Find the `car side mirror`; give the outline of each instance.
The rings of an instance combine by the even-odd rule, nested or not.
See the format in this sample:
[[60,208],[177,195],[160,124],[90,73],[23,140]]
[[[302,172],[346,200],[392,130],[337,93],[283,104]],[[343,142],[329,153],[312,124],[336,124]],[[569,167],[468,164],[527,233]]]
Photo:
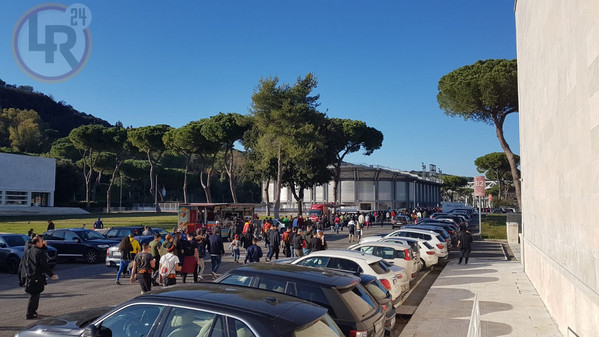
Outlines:
[[101,337],[100,329],[99,329],[94,325],[92,324],[90,325],[84,329],[82,336],[83,337]]
[[5,243],[0,243],[0,248],[6,248],[7,247]]

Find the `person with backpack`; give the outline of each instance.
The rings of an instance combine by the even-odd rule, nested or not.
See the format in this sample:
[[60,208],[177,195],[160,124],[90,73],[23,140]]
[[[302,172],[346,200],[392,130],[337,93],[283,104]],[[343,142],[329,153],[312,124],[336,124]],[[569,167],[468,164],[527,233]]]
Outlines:
[[120,280],[121,273],[125,273],[128,269],[130,262],[133,261],[133,253],[132,255],[133,247],[131,241],[129,237],[124,237],[121,241],[119,245],[118,250],[121,255],[119,267],[117,274],[115,283],[119,285],[121,284],[119,280]]
[[292,232],[290,227],[288,227],[286,231],[283,233],[282,238],[282,246],[285,257],[291,257],[291,248],[290,250],[291,242],[291,236]]
[[27,308],[26,319],[34,319],[38,317],[37,310],[39,306],[40,295],[44,291],[46,283],[46,273],[53,281],[59,278],[53,273],[47,261],[47,247],[41,236],[35,236],[32,240],[26,243],[26,249],[18,269],[19,281],[19,285],[25,287],[25,292],[30,295]]
[[130,282],[133,283],[136,275],[141,288],[141,294],[151,291],[152,281],[152,274],[155,267],[156,261],[150,252],[150,247],[149,243],[144,243],[142,246],[142,253],[137,254],[133,262],[133,267],[131,273]]
[[174,254],[175,247],[172,242],[167,242],[165,246],[167,253],[161,257],[160,262],[160,277],[162,278],[162,282],[163,286],[168,286],[176,284],[176,272],[181,270],[180,262],[178,256]]

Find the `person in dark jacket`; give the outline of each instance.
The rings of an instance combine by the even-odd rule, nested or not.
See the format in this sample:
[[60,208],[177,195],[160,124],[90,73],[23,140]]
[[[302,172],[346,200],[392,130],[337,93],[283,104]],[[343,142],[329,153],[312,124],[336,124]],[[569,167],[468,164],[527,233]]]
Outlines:
[[465,258],[465,264],[469,263],[468,262],[470,253],[472,249],[472,243],[473,239],[469,229],[465,229],[467,230],[462,231],[459,236],[458,246],[460,249],[461,253],[460,255],[458,264],[461,264],[463,258]]
[[320,235],[318,234],[323,232],[321,230],[317,230],[317,234],[313,235],[313,237],[310,241],[310,246],[311,252],[314,251],[324,250],[322,243],[322,239],[318,236]]
[[269,250],[266,259],[268,263],[272,258],[274,254],[276,260],[279,256],[279,247],[281,243],[281,237],[279,232],[276,226],[272,226],[270,230],[269,235]]
[[155,268],[156,270],[156,261],[150,252],[150,248],[149,243],[144,243],[142,246],[142,252],[137,254],[133,262],[133,267],[131,273],[130,282],[133,283],[136,275],[141,288],[141,294],[151,291],[152,281],[152,273]]
[[244,265],[248,262],[253,263],[260,262],[260,259],[263,255],[262,249],[257,245],[258,240],[256,239],[258,238],[253,238],[252,241],[252,245],[247,249],[246,254],[244,261]]
[[220,234],[220,228],[216,227],[214,230],[213,234],[209,236],[207,245],[209,255],[210,253],[212,268],[212,275],[217,278],[217,272],[222,260],[222,257],[225,253],[224,244],[222,238]]
[[47,248],[41,236],[35,236],[31,241],[27,243],[28,247],[19,267],[19,274],[21,279],[20,283],[25,286],[25,290],[30,296],[27,309],[26,319],[34,319],[38,316],[37,311],[39,304],[40,295],[44,290],[46,282],[46,273],[53,281],[59,278],[54,274],[48,264],[46,252]]
[[292,240],[292,246],[294,254],[294,257],[301,257],[305,254],[303,254],[304,240],[303,232],[301,228],[298,228],[296,233]]

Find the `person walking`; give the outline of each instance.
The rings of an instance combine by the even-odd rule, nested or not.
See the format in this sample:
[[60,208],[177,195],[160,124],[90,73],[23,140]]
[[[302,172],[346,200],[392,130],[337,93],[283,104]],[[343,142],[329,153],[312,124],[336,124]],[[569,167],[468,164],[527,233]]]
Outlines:
[[[150,249],[150,253],[155,260],[155,261],[159,261],[161,256],[160,253],[161,239],[162,239],[160,234],[159,233],[155,233],[154,238],[149,244]],[[156,280],[158,277],[158,268],[153,268],[152,279],[152,284],[155,286],[159,285],[157,281]]]
[[300,235],[302,238],[302,253],[304,256],[309,254],[311,250],[310,247],[310,241],[312,237],[312,228],[313,227],[309,226],[308,227],[305,232],[304,232]]
[[271,261],[271,260],[274,254],[276,260],[279,258],[279,247],[281,243],[281,237],[279,232],[276,226],[272,226],[269,235],[269,250],[266,259],[267,262]]
[[141,252],[141,247],[139,242],[134,238],[134,234],[132,232],[129,236],[129,239],[131,243],[132,248],[131,253],[131,261],[134,259],[136,254],[140,252]]
[[161,257],[160,262],[159,268],[163,286],[168,286],[176,284],[176,272],[181,270],[180,262],[178,256],[174,254],[175,248],[174,244],[171,242],[167,242],[165,246],[167,253]]
[[244,264],[248,264],[248,260],[251,263],[256,263],[260,262],[260,259],[263,255],[262,249],[257,245],[258,240],[255,236],[252,240],[252,245],[249,246],[246,252],[246,255],[244,260]]
[[465,229],[467,230],[461,232],[459,236],[458,245],[458,247],[461,251],[458,264],[461,264],[463,258],[465,258],[465,264],[467,264],[469,259],[469,256],[471,252],[472,248],[472,243],[473,239],[469,229]]
[[197,269],[198,278],[203,281],[203,272],[205,267],[204,263],[204,259],[206,255],[206,239],[201,235],[197,235],[195,239],[196,239],[197,248],[198,252],[198,262]]
[[215,228],[213,234],[209,236],[208,241],[208,251],[211,257],[211,268],[213,277],[215,278],[218,276],[217,272],[222,260],[222,256],[226,253],[225,252],[224,246],[222,238],[220,234],[220,228]]
[[94,230],[102,229],[104,228],[103,221],[102,223],[100,216],[99,218],[98,216],[97,221],[94,222],[93,227]]
[[47,275],[54,280],[58,279],[58,276],[54,274],[48,264],[46,251],[47,247],[41,236],[35,236],[31,241],[26,243],[27,248],[19,267],[19,285],[24,286],[26,291],[30,296],[27,308],[26,319],[34,319],[38,317],[37,310],[39,306],[39,301],[41,294],[45,288]]
[[199,258],[197,243],[191,235],[187,235],[187,240],[181,240],[184,259],[183,264],[181,270],[182,282],[186,284],[186,278],[189,273],[193,273],[194,282],[198,282],[197,265]]
[[303,249],[305,245],[304,242],[304,238],[302,234],[302,229],[298,228],[296,233],[292,240],[292,246],[294,254],[293,256],[296,257],[301,257],[305,254],[303,254]]
[[117,274],[115,283],[119,285],[121,284],[119,280],[120,280],[121,273],[125,273],[128,269],[129,264],[133,259],[132,255],[133,247],[129,238],[130,237],[124,237],[121,241],[119,245],[118,250],[121,255],[119,267]]
[[233,239],[230,244],[229,247],[232,251],[233,258],[235,263],[239,263],[240,253],[240,249],[241,243],[239,239],[239,235],[235,234]]
[[355,231],[355,224],[354,220],[350,220],[348,223],[348,227],[349,235],[348,240],[350,243],[354,241]]
[[150,291],[152,286],[152,274],[155,267],[156,261],[150,252],[150,247],[149,243],[144,243],[143,246],[142,252],[139,253],[134,260],[131,274],[130,281],[132,284],[135,280],[135,276],[137,275],[137,279],[140,285],[142,295]]

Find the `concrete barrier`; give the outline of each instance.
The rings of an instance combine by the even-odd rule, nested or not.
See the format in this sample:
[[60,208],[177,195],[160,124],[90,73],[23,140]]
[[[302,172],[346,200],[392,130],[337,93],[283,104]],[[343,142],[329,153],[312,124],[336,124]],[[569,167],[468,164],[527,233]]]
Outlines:
[[519,224],[514,222],[507,222],[506,225],[507,235],[507,239],[509,244],[518,244],[519,242]]

